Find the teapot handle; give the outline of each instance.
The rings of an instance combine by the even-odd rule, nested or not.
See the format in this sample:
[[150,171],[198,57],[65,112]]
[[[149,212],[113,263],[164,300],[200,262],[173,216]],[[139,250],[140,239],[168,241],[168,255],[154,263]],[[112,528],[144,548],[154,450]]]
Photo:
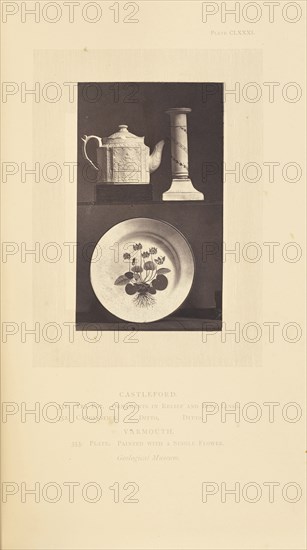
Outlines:
[[94,135],[86,136],[86,135],[82,138],[81,138],[84,143],[83,148],[83,153],[86,160],[93,166],[95,170],[99,171],[99,169],[88,156],[87,154],[86,147],[89,140],[93,139],[93,138],[97,140],[100,148],[102,145],[102,139],[99,137]]

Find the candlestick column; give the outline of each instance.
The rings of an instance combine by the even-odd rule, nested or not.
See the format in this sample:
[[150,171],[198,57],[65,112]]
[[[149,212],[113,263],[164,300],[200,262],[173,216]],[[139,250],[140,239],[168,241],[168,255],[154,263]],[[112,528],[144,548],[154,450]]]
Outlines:
[[195,189],[189,176],[188,142],[187,123],[187,114],[191,112],[191,108],[172,108],[165,112],[170,115],[171,129],[171,155],[172,177],[172,184],[168,191],[163,194],[163,200],[204,200],[204,195]]

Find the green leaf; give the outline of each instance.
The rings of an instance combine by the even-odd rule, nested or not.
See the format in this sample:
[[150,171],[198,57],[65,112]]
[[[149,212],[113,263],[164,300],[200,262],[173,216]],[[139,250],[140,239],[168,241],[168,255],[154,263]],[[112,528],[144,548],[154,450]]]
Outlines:
[[130,282],[130,280],[124,275],[119,276],[115,281],[114,284],[117,285],[124,285]]
[[161,268],[157,270],[157,274],[162,274],[169,273],[171,270],[167,268]]

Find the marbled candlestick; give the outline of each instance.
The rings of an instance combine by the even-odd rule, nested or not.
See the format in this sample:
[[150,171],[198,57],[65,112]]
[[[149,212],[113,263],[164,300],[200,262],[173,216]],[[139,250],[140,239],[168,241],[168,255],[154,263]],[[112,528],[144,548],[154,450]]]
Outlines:
[[170,189],[163,194],[163,200],[204,200],[204,195],[195,189],[189,177],[188,158],[188,145],[187,122],[187,113],[191,112],[191,108],[173,108],[165,112],[170,115],[171,123],[171,154],[172,176],[172,183]]

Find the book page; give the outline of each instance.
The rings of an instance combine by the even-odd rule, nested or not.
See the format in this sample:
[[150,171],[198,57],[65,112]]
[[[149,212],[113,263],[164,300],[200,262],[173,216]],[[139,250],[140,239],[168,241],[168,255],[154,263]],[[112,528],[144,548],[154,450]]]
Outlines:
[[3,550],[299,550],[305,549],[305,249],[305,2],[213,2],[166,0],[47,2],[1,2],[2,52],[2,155],[2,484],[2,546]]

